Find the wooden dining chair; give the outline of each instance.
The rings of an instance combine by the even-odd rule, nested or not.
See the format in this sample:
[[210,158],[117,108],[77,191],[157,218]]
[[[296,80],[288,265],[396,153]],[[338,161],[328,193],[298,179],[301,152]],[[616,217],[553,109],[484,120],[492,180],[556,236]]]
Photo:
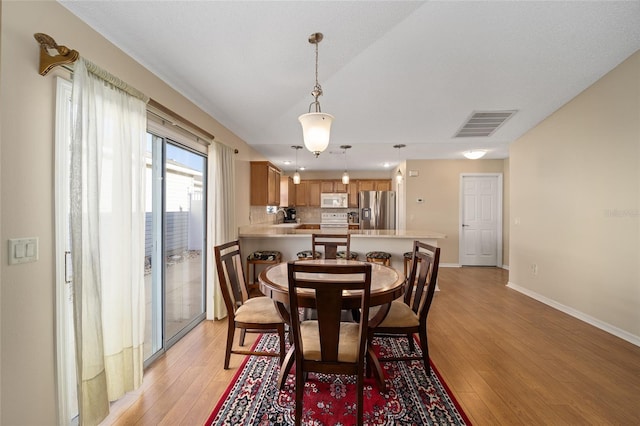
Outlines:
[[[418,241],[414,241],[413,253],[410,274],[406,282],[405,295],[402,301],[397,300],[392,302],[389,311],[383,321],[375,327],[369,327],[369,345],[374,336],[397,337],[407,337],[409,342],[409,350],[415,354],[414,334],[418,332],[422,356],[414,355],[395,357],[378,358],[380,362],[393,361],[422,360],[428,375],[430,370],[427,330],[427,317],[434,295],[437,279],[440,253],[440,249]],[[372,310],[370,317],[374,316],[376,312]],[[410,284],[415,282],[415,287]]]
[[324,248],[324,259],[337,259],[338,249],[340,247],[344,247],[346,252],[346,259],[351,259],[350,244],[350,234],[312,234],[312,252],[314,252],[320,247]]
[[[288,280],[290,308],[293,313],[298,309],[298,292],[314,292],[318,319],[301,321],[297,315],[291,315],[291,329],[295,351],[295,425],[301,425],[305,377],[309,372],[333,374],[357,375],[357,425],[363,425],[363,390],[365,355],[367,344],[367,331],[372,268],[371,264],[339,264],[331,265],[298,263],[293,261],[288,263]],[[358,306],[363,312],[360,323],[348,322],[341,322],[341,310],[343,303],[343,294],[344,290],[360,295]]]
[[[285,354],[285,329],[284,320],[278,312],[273,300],[265,296],[261,296],[249,298],[242,267],[243,260],[240,253],[239,241],[234,241],[214,247],[216,265],[220,287],[228,314],[228,327],[226,347],[224,369],[228,369],[231,353],[247,355],[270,356],[279,356],[281,365]],[[241,330],[239,342],[240,346],[244,346],[244,336],[246,331],[277,332],[279,339],[279,353],[232,349],[236,327]]]
[[[324,247],[324,258],[327,259],[334,260],[338,258],[338,248],[344,248],[344,257],[341,258],[348,260],[352,258],[352,254],[350,250],[350,234],[312,234],[312,252],[315,253],[317,248]],[[360,311],[357,309],[351,309],[351,315],[356,322],[358,322],[360,318]],[[305,318],[311,318],[315,313],[311,310],[305,310]],[[345,312],[345,316],[350,313]]]

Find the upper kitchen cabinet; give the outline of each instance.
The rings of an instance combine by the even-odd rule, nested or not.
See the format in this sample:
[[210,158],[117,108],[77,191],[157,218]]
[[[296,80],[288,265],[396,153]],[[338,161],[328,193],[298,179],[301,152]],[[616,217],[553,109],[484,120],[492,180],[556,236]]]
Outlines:
[[361,191],[372,191],[376,190],[376,185],[374,180],[359,180],[357,181],[358,187],[358,192]]
[[392,190],[392,181],[390,180],[376,180],[375,183],[375,190],[378,191],[388,191]]
[[390,179],[382,180],[367,179],[365,180],[358,180],[358,191],[389,191],[392,187]]
[[308,183],[309,183],[307,197],[308,202],[307,206],[312,207],[320,207],[321,197],[320,195],[322,191],[321,190],[322,181],[309,180]]
[[359,190],[358,185],[358,181],[352,179],[348,185],[348,206],[351,208],[357,208],[358,206],[358,194]]
[[291,207],[295,205],[296,201],[296,186],[293,182],[292,177],[288,176],[282,176],[280,182],[280,206],[285,207]]
[[260,162],[250,162],[251,181],[250,196],[250,204],[257,206],[275,205],[276,206],[280,205],[281,170],[269,162],[264,161]]
[[295,207],[320,207],[320,196],[322,188],[322,181],[318,180],[302,180],[300,184],[296,186]]
[[296,185],[295,196],[295,207],[304,207],[308,206],[308,201],[307,197],[309,182],[304,180],[299,183],[301,184]]
[[321,182],[321,193],[347,193],[347,185],[343,184],[341,180],[325,180]]

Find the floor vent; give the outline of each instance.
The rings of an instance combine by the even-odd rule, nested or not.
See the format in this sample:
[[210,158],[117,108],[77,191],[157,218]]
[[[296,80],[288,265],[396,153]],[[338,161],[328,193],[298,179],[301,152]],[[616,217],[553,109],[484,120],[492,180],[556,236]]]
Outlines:
[[490,136],[510,118],[518,111],[516,110],[510,110],[506,111],[474,111],[470,117],[456,133],[454,137],[458,138],[463,137],[486,137]]

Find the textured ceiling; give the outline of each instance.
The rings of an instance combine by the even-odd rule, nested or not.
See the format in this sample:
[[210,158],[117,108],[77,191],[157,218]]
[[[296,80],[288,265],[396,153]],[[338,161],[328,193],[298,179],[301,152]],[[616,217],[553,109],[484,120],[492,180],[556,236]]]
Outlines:
[[[320,99],[322,110],[335,116],[329,150],[316,159],[306,150],[299,151],[298,164],[310,170],[342,170],[346,162],[339,145],[352,144],[346,159],[349,170],[380,170],[384,161],[396,165],[400,159],[460,159],[464,150],[479,148],[488,150],[487,158],[508,158],[507,146],[640,48],[640,1],[534,2],[303,1],[60,1],[69,10],[279,166],[292,170],[282,162],[296,158],[291,145],[302,144],[301,128],[296,117],[308,111],[314,80],[314,47],[306,41],[312,32],[323,32],[324,39],[319,46],[319,80],[325,93]],[[513,110],[519,111],[490,137],[457,138],[453,136],[474,111]],[[400,152],[392,147],[396,144],[407,144]]]

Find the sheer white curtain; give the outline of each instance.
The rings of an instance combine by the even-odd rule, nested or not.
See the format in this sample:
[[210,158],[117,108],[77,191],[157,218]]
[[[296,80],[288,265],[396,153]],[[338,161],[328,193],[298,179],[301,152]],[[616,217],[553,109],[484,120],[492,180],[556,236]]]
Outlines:
[[223,319],[227,314],[218,281],[215,263],[213,256],[213,247],[237,239],[238,233],[235,214],[235,174],[234,149],[217,142],[210,144],[208,159],[209,168],[208,203],[208,239],[209,243],[207,261],[207,319]]
[[74,287],[74,315],[79,392],[80,422],[84,425],[98,424],[109,412],[109,402],[140,386],[143,373],[144,309],[144,200],[146,113],[146,101],[134,97],[94,74],[94,65],[81,59],[75,64],[72,97],[71,190],[71,226]]

